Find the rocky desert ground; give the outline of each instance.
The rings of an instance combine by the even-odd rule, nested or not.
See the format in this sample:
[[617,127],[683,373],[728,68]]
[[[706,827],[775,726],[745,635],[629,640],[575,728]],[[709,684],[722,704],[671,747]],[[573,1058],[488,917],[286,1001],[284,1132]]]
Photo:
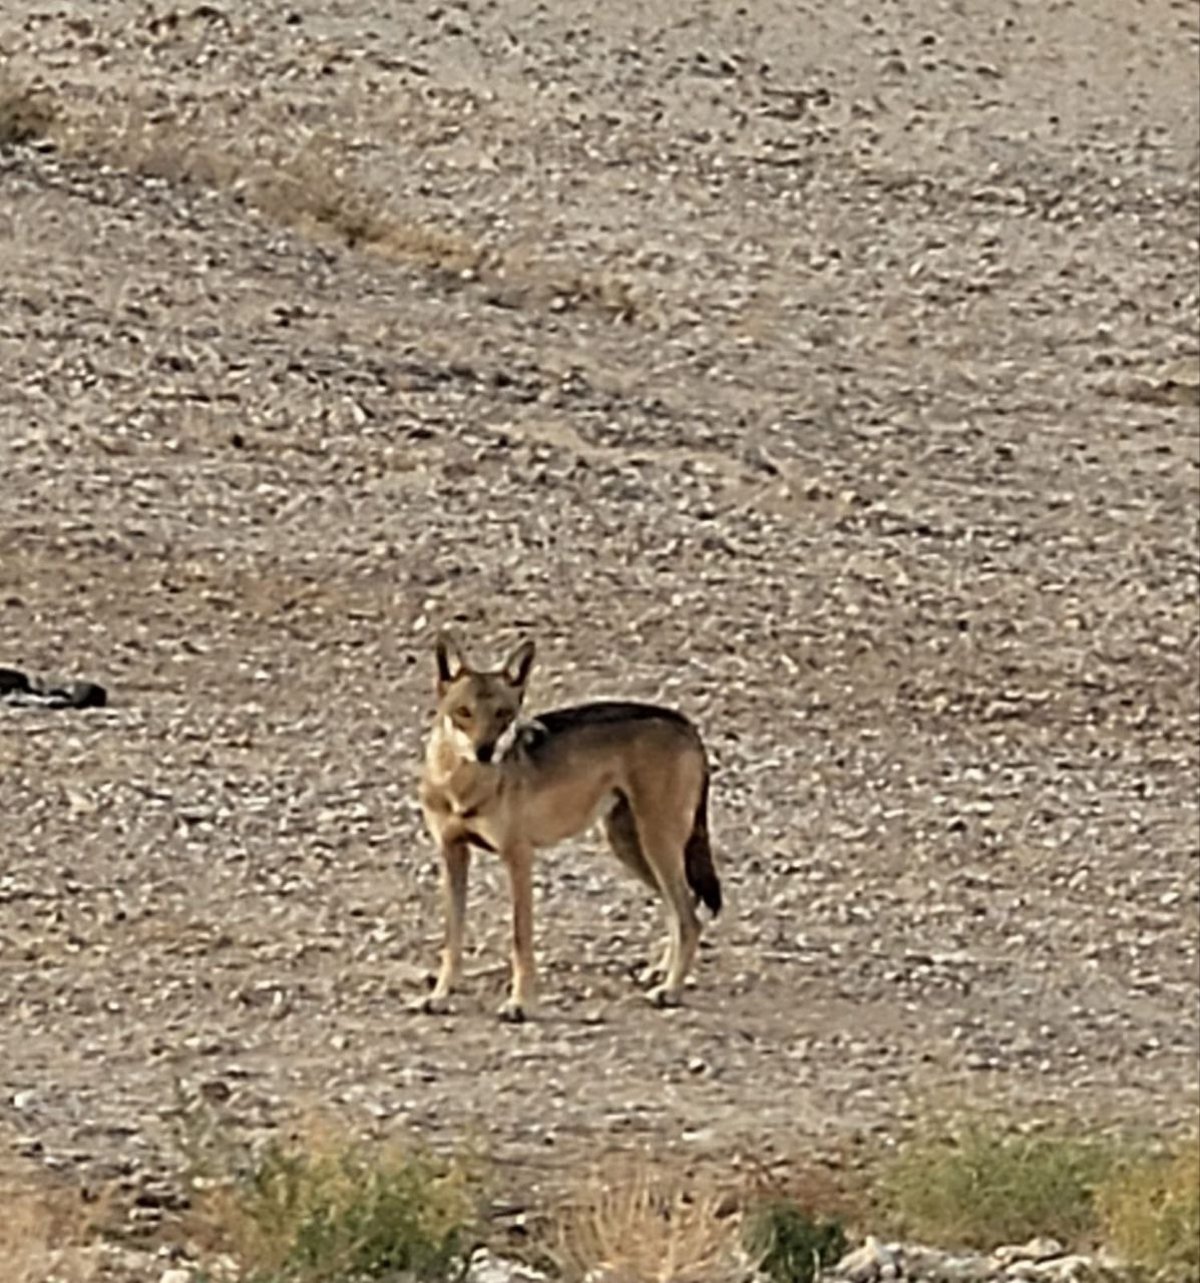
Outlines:
[[[29,119],[0,151],[0,665],[104,683],[105,709],[0,708],[0,1127],[11,1152],[85,1183],[117,1185],[146,1226],[172,1214],[185,1118],[196,1101],[248,1135],[321,1107],[449,1145],[474,1136],[521,1190],[548,1190],[603,1151],[642,1146],[693,1164],[777,1166],[889,1143],[930,1111],[972,1110],[1152,1132],[1196,1117],[1200,980],[1198,609],[1200,202],[1197,6],[1189,0],[855,0],[842,5],[451,2],[9,3],[0,12],[0,76]],[[432,637],[451,623],[487,658],[527,634],[540,644],[533,707],[610,695],[670,702],[698,720],[714,759],[713,830],[726,897],[681,1010],[650,1011],[628,974],[659,940],[658,912],[591,838],[545,856],[537,874],[541,1016],[519,1029],[498,1024],[509,925],[503,877],[486,858],[473,869],[469,984],[447,1019],[410,1014],[439,945],[437,865],[414,804],[417,761],[432,707]]]

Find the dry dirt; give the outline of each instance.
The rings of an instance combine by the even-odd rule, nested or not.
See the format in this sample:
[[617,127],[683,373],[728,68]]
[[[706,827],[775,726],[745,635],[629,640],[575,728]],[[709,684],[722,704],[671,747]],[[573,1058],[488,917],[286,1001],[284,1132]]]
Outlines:
[[[12,84],[43,86],[59,117],[50,137],[0,152],[0,664],[104,681],[111,707],[90,713],[0,709],[0,1127],[20,1151],[83,1179],[140,1188],[180,1169],[181,1111],[197,1098],[251,1131],[318,1103],[449,1143],[473,1132],[519,1180],[547,1183],[606,1148],[638,1144],[729,1164],[740,1154],[785,1162],[864,1138],[887,1141],[924,1111],[967,1108],[1153,1130],[1195,1116],[1198,1054],[1197,8],[1190,0],[813,4],[449,3],[8,3],[0,16],[0,52]],[[449,1019],[408,1014],[437,950],[437,868],[414,802],[415,768],[431,705],[431,636],[452,620],[489,656],[528,631],[541,645],[534,706],[609,694],[669,701],[699,720],[715,761],[714,830],[727,899],[681,1011],[649,1011],[627,974],[660,932],[655,910],[590,839],[546,857],[537,880],[542,1016],[523,1028],[498,1025],[507,929],[503,879],[485,860],[475,869],[469,984]]]

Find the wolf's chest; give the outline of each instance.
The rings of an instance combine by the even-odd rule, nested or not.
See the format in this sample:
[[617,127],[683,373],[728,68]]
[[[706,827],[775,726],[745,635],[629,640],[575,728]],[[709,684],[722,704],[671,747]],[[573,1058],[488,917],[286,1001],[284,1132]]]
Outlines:
[[501,814],[499,781],[465,769],[447,778],[422,781],[421,800],[435,835],[442,842],[465,841],[470,845],[495,852],[501,848],[503,820]]

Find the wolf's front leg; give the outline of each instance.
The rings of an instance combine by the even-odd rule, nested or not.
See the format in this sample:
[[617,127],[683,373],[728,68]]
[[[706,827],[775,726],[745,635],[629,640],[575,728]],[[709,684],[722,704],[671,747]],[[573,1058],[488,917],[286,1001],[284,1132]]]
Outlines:
[[444,940],[440,970],[433,990],[420,1004],[422,1010],[432,1014],[444,1014],[449,1008],[449,995],[461,979],[464,929],[470,856],[470,848],[463,838],[443,841],[441,846],[444,913]]
[[532,876],[533,848],[522,844],[515,844],[501,851],[509,877],[513,912],[512,931],[512,985],[510,995],[501,1008],[499,1013],[502,1020],[515,1023],[523,1022],[531,1011],[536,981],[533,947],[532,902]]

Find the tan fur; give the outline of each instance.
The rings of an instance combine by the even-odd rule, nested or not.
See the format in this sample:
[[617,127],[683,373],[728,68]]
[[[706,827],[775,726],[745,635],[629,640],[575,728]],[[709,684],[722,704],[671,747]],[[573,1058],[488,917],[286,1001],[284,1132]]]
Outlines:
[[708,768],[702,740],[690,722],[669,710],[637,705],[597,704],[545,714],[514,737],[534,654],[533,643],[523,643],[500,670],[474,670],[449,638],[436,644],[438,712],[427,746],[420,787],[421,809],[442,856],[446,940],[434,991],[419,1005],[428,1012],[443,1012],[461,975],[467,877],[472,847],[497,852],[507,868],[513,907],[512,988],[500,1014],[508,1020],[523,1020],[533,1001],[535,974],[532,941],[532,864],[535,851],[579,834],[601,817],[613,853],[630,872],[663,897],[670,931],[649,997],[659,1007],[677,1003],[698,945],[700,926],[693,905],[694,892],[716,911],[720,908],[720,888],[709,851],[706,822]]

